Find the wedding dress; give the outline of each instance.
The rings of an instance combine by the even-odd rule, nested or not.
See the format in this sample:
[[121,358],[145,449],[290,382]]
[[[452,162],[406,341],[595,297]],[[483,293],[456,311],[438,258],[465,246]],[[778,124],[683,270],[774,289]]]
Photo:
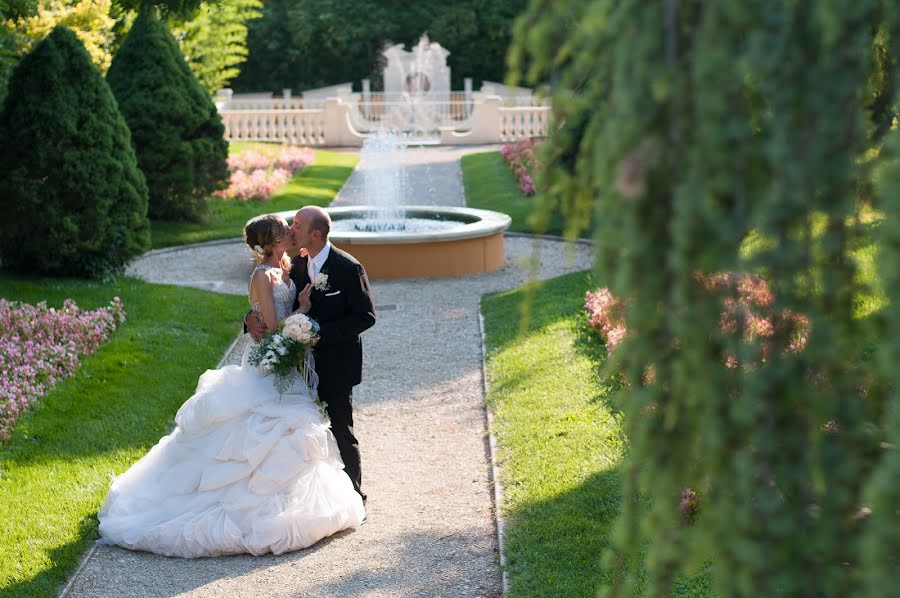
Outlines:
[[[101,542],[169,556],[196,557],[243,553],[276,554],[304,548],[333,533],[360,525],[366,514],[360,496],[345,473],[334,436],[302,379],[297,379],[287,394],[279,394],[269,377],[247,362],[248,347],[240,364],[202,373],[195,394],[181,406],[175,418],[176,428],[114,482],[99,512]],[[279,321],[291,312],[295,287],[278,279],[272,289]]]

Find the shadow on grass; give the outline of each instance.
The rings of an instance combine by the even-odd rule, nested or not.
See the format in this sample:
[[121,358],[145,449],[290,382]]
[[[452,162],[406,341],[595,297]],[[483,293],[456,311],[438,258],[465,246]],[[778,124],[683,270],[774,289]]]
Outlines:
[[602,555],[610,546],[610,532],[621,506],[623,475],[621,465],[597,473],[565,492],[544,500],[529,501],[508,510],[507,553],[511,596],[596,596],[598,590],[611,584],[614,573],[602,565]]
[[[621,463],[614,467],[594,474],[581,483],[551,498],[526,502],[507,511],[507,554],[511,596],[542,596],[595,597],[614,583],[616,572],[607,565],[614,551],[612,544],[613,528],[622,507],[625,465]],[[676,598],[713,598],[709,567],[693,577],[677,577],[670,595]]]
[[72,563],[77,563],[86,552],[96,536],[97,520],[93,517],[82,519],[79,525],[79,529],[76,539],[47,551],[46,557],[51,564],[34,577],[2,587],[2,596],[14,596],[18,598],[42,598],[59,594],[69,577],[73,572]]

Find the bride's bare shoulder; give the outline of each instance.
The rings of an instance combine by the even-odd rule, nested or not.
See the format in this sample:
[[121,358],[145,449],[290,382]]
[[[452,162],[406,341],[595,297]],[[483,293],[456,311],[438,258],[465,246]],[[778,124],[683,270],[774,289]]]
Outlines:
[[282,274],[280,269],[261,269],[255,271],[251,279],[251,285],[260,285],[264,284],[268,286],[272,286],[278,281]]

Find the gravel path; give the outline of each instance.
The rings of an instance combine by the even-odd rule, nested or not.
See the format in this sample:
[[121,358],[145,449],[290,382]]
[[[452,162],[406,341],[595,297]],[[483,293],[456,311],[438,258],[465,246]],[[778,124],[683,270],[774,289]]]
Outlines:
[[[306,550],[275,557],[236,556],[195,560],[174,559],[99,545],[79,573],[68,595],[82,597],[134,596],[147,597],[191,596],[400,597],[496,597],[502,595],[482,388],[479,300],[484,293],[516,288],[533,276],[543,279],[590,267],[590,246],[512,236],[506,239],[506,266],[498,272],[438,280],[374,281],[373,285],[378,321],[364,336],[364,382],[354,390],[355,431],[360,441],[369,521],[359,529],[335,535]],[[221,242],[151,253],[134,263],[129,273],[150,281],[199,287],[243,295],[252,265],[241,242]],[[218,264],[219,279],[209,280],[210,264]],[[239,343],[225,360],[233,362],[243,346]]]

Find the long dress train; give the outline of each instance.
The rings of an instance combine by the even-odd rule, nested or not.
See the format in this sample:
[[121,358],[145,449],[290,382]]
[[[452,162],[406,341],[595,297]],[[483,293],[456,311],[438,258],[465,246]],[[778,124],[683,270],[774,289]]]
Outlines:
[[[273,386],[272,379],[248,363],[246,350],[241,364],[202,373],[195,394],[182,405],[176,416],[176,427],[133,466],[115,479],[99,513],[101,535],[103,542],[169,556],[196,557],[243,553],[276,554],[304,548],[338,531],[358,526],[366,516],[362,502],[345,472],[334,437],[303,380],[298,377],[289,392],[281,394]],[[295,288],[279,280],[272,288],[279,320],[289,313]]]

